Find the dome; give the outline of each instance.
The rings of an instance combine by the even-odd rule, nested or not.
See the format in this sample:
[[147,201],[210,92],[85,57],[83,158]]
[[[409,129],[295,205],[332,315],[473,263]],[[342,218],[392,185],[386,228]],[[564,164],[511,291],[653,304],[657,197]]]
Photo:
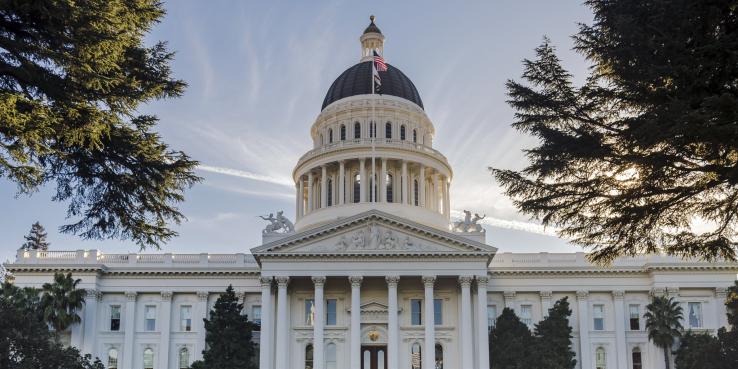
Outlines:
[[[372,80],[372,61],[365,61],[357,64],[349,68],[345,71],[333,82],[326,95],[321,109],[338,100],[352,96],[366,94],[371,94]],[[382,81],[381,94],[399,97],[410,101],[423,108],[423,103],[416,88],[412,82],[404,73],[394,66],[387,64],[387,71],[380,71],[379,75]]]

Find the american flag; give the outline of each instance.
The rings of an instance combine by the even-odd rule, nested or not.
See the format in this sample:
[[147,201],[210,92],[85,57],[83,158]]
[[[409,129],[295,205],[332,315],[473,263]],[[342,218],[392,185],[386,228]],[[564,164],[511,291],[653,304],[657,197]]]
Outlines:
[[374,53],[374,60],[375,68],[379,71],[387,71],[387,66],[382,56],[380,56],[375,50]]

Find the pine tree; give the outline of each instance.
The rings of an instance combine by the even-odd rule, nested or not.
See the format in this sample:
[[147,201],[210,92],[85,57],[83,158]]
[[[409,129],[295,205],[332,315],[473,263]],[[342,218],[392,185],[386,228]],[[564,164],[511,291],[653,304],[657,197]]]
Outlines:
[[32,225],[28,235],[23,238],[27,241],[21,246],[25,250],[40,250],[44,251],[48,250],[50,243],[46,241],[47,234],[43,226],[37,221]]
[[727,310],[728,322],[729,327],[723,327],[718,330],[718,336],[721,346],[721,355],[726,368],[738,368],[738,281],[736,281],[734,285],[729,288],[725,304]]
[[719,340],[715,337],[709,334],[705,333],[696,334],[688,331],[680,340],[680,345],[676,352],[674,361],[676,369],[711,369],[734,368],[730,366],[723,366],[724,363],[721,357],[721,346]]
[[569,318],[572,312],[569,306],[568,298],[564,297],[556,302],[553,307],[549,309],[548,316],[537,324],[534,329],[535,339],[534,348],[531,353],[536,368],[541,369],[573,369],[576,365],[575,353],[572,349],[572,328],[569,324]]
[[522,323],[513,310],[509,308],[505,308],[497,319],[495,325],[490,332],[489,339],[490,365],[491,369],[522,369],[531,368],[528,364],[531,360],[530,356],[533,340],[530,330],[524,323]]
[[224,293],[219,297],[210,313],[210,319],[204,319],[206,334],[206,348],[203,352],[203,359],[192,364],[191,369],[258,369],[258,361],[255,356],[256,351],[252,338],[253,323],[249,322],[247,316],[241,314],[243,307],[239,302],[230,284]]

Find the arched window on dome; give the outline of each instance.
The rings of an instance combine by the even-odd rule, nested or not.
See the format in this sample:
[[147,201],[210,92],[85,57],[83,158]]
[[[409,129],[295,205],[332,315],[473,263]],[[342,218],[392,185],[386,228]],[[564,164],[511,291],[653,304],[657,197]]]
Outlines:
[[391,139],[392,137],[392,124],[391,122],[387,122],[385,126],[385,138],[387,139]]
[[361,126],[359,122],[355,122],[354,125],[354,139],[360,139],[361,137]]
[[113,348],[112,348],[108,350],[108,354],[107,369],[118,369],[118,353],[117,349]]
[[331,129],[328,130],[329,143],[333,143],[333,130]]
[[313,346],[314,345],[310,344],[306,346],[305,351],[305,369],[312,369],[313,367]]
[[413,187],[414,205],[417,206],[419,205],[419,190],[418,181],[419,180],[415,179],[413,185]]
[[346,127],[343,123],[340,128],[340,139],[341,141],[345,141],[346,139]]
[[414,369],[420,369],[422,366],[422,357],[421,348],[420,344],[416,342],[412,345],[411,350],[411,368]]
[[184,347],[179,350],[178,357],[179,366],[177,367],[180,369],[186,369],[190,367],[189,360],[189,350],[185,347]]
[[402,125],[400,128],[400,140],[403,140],[403,142],[406,138],[406,129],[405,125]]
[[389,173],[387,173],[385,180],[385,184],[386,202],[392,203],[393,202],[393,175]]
[[354,175],[353,192],[353,202],[355,203],[359,203],[360,201],[360,196],[361,182],[360,173],[359,175],[358,173]]
[[333,200],[332,202],[333,196],[333,183],[332,179],[328,179],[327,184],[327,206],[332,206],[333,204]]
[[413,143],[417,143],[417,130],[413,129]]
[[146,369],[153,369],[154,367],[154,353],[153,349],[149,348],[146,348],[143,352],[143,368]]

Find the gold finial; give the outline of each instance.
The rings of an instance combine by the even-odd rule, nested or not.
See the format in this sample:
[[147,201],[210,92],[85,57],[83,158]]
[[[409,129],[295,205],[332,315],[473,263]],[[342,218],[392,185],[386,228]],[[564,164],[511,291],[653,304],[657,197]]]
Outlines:
[[374,15],[370,15],[370,18],[369,16],[371,23],[374,23],[375,17]]

